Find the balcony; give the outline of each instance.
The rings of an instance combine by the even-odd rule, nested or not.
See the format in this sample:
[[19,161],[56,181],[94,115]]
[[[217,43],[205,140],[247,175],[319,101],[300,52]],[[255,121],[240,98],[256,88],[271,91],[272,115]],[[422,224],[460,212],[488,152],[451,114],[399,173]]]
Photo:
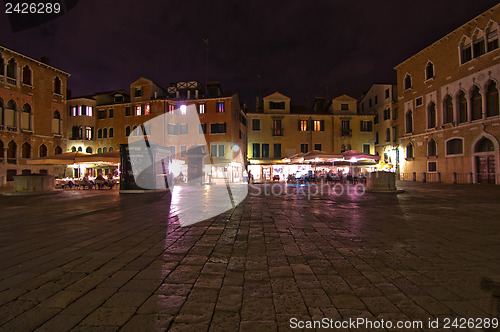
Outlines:
[[272,131],[272,136],[283,136],[283,128],[273,128]]
[[341,136],[345,136],[349,137],[352,136],[352,130],[350,129],[342,129],[341,132]]
[[13,85],[17,85],[17,80],[13,78],[7,77],[6,78],[6,82]]

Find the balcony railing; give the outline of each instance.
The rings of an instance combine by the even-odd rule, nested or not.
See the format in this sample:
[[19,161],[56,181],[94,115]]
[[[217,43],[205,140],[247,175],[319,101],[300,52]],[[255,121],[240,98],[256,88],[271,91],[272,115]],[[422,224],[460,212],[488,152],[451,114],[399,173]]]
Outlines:
[[18,84],[17,83],[17,80],[13,78],[7,77],[6,78],[7,83],[14,85]]
[[17,163],[17,159],[15,158],[7,158],[7,163],[10,164],[15,164]]
[[352,136],[352,130],[350,129],[342,129],[341,132],[341,136]]
[[272,135],[275,136],[283,136],[283,128],[273,128],[272,131]]

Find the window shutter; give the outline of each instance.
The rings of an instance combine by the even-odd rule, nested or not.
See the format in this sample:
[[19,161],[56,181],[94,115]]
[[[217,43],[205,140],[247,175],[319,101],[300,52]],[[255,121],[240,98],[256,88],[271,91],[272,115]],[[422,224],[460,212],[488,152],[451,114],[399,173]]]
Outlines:
[[324,120],[320,120],[320,130],[323,131],[324,131],[324,122],[325,124]]
[[368,131],[371,132],[372,132],[372,121],[368,121]]

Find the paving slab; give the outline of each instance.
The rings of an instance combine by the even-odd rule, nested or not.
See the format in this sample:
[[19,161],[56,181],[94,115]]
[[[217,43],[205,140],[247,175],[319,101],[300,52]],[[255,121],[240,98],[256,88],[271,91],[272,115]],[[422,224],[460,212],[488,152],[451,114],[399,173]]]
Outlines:
[[293,330],[291,322],[327,319],[337,322],[358,318],[392,321],[496,317],[500,316],[499,290],[489,284],[486,288],[483,280],[500,280],[500,203],[500,185],[459,185],[407,182],[400,182],[401,194],[334,194],[326,187],[321,191],[308,186],[299,188],[277,184],[282,195],[271,195],[271,184],[250,186],[248,197],[234,209],[187,227],[181,227],[178,220],[184,204],[169,193],[121,195],[116,191],[64,191],[55,196],[0,197],[0,235],[0,330],[75,331],[277,331]]

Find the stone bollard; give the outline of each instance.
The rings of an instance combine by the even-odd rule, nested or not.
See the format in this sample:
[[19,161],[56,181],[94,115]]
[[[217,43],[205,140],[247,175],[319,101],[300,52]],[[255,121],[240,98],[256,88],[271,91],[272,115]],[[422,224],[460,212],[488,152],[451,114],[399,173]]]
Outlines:
[[472,184],[473,182],[473,174],[471,171],[469,174],[469,183]]
[[426,174],[428,173],[424,172],[422,174],[422,182],[424,182],[425,184],[426,180]]
[[439,171],[437,174],[437,182],[440,183],[441,183],[441,174]]
[[413,172],[413,181],[416,181],[416,172]]

